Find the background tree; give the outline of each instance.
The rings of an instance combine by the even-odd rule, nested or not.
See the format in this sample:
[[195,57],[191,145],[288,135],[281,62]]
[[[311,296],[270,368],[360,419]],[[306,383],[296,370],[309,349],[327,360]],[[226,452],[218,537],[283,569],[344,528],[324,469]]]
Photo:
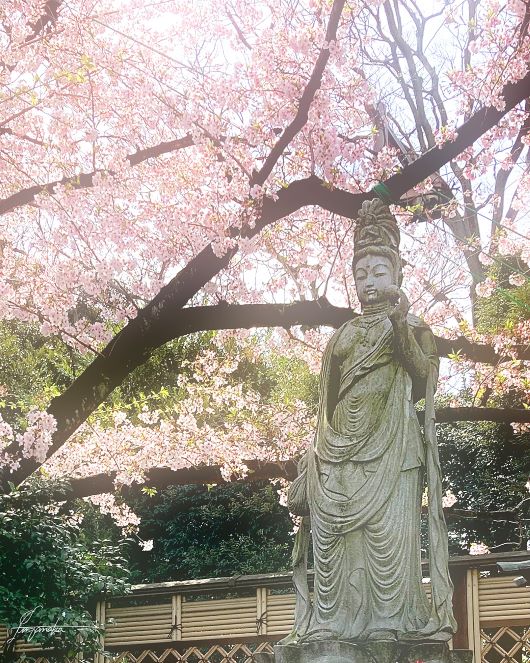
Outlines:
[[286,507],[280,505],[276,488],[269,483],[231,483],[225,486],[193,486],[171,487],[151,497],[142,496],[129,502],[141,519],[140,533],[142,538],[153,541],[153,551],[143,551],[137,545],[129,549],[133,577],[136,582],[155,582],[278,572],[289,570],[291,553],[293,524]]
[[529,433],[517,436],[509,425],[486,422],[476,423],[466,423],[438,426],[438,438],[445,485],[456,498],[455,505],[446,510],[450,535],[450,553],[461,555],[469,552],[472,545],[481,543],[493,552],[506,552],[512,550],[527,550],[530,534],[530,502],[528,493],[524,486],[530,475]]
[[122,545],[103,540],[87,540],[81,529],[82,514],[67,501],[70,496],[67,484],[34,478],[30,483],[0,498],[0,623],[12,630],[2,647],[2,661],[17,661],[19,654],[15,653],[16,643],[25,640],[38,647],[51,647],[52,651],[47,658],[58,663],[82,653],[87,659],[100,649],[100,628],[89,611],[96,598],[103,595],[122,594],[128,590],[128,573],[123,555]]

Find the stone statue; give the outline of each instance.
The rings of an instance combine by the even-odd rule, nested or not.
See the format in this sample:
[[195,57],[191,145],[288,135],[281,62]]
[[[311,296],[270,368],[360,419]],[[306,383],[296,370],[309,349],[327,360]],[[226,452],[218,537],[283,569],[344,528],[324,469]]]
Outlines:
[[[299,464],[299,473],[289,492],[289,509],[302,517],[293,552],[293,579],[297,595],[294,630],[280,645],[302,645],[315,642],[384,643],[448,642],[457,628],[452,612],[452,586],[448,571],[447,533],[442,508],[441,479],[434,424],[434,394],[439,364],[433,334],[427,325],[409,313],[409,302],[400,288],[402,278],[398,226],[388,208],[378,199],[364,203],[355,228],[353,272],[362,314],[344,324],[331,338],[323,357],[318,425],[312,446]],[[429,569],[433,600],[429,603],[422,584],[420,553],[421,500],[426,476],[429,499],[428,515],[430,546]],[[312,538],[315,592],[311,601],[307,577],[308,546]],[[413,404],[420,398],[426,398],[425,428],[422,436]],[[343,660],[335,656],[316,659]]]

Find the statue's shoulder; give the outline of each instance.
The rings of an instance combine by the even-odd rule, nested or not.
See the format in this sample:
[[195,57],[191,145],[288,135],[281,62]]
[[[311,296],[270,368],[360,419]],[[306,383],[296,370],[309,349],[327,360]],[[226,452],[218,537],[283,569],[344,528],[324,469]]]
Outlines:
[[333,334],[330,340],[335,340],[340,337],[343,333],[348,331],[357,326],[358,326],[358,322],[361,318],[361,316],[357,315],[349,319],[337,328]]
[[346,339],[348,339],[354,331],[355,327],[355,322],[358,318],[353,318],[348,320],[335,330],[328,342],[326,348],[325,353],[329,353],[333,354],[334,350],[337,346],[337,344],[341,345],[341,342],[347,342]]

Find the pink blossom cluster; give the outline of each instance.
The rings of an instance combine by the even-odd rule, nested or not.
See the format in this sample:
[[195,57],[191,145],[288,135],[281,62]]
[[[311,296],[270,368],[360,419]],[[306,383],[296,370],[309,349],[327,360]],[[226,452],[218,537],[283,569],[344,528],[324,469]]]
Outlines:
[[452,491],[448,489],[442,497],[442,506],[445,508],[449,508],[451,507],[458,501],[456,497],[452,492]]
[[44,411],[33,409],[27,413],[25,429],[17,434],[11,425],[5,422],[0,413],[0,467],[7,467],[11,472],[19,468],[21,458],[8,451],[7,447],[16,441],[22,458],[33,458],[39,463],[43,463],[47,456],[48,450],[52,442],[52,438],[57,426],[57,422],[53,416]]
[[27,415],[28,426],[25,432],[17,435],[17,441],[25,458],[33,458],[39,463],[43,463],[47,455],[48,449],[52,442],[52,438],[57,426],[57,422],[53,416],[44,411],[32,410]]
[[91,496],[85,499],[98,507],[101,513],[105,515],[109,515],[113,520],[122,530],[124,534],[137,531],[141,519],[133,512],[127,504],[118,502],[115,495],[110,493],[104,493]]
[[[449,488],[442,497],[442,508],[450,508],[458,501],[456,497]],[[427,507],[429,503],[429,497],[428,490],[427,486],[424,490],[422,497],[422,506]]]
[[515,433],[519,435],[526,434],[530,432],[530,424],[528,423],[517,422],[513,422],[512,421],[511,426],[514,432]]
[[492,278],[488,277],[484,281],[480,283],[475,286],[475,291],[478,296],[484,298],[488,298],[494,293],[496,286],[496,282]]
[[490,553],[490,550],[487,545],[481,542],[478,543],[474,542],[470,544],[469,553],[471,555],[482,555]]
[[[180,376],[178,386],[185,396],[162,411],[145,408],[134,418],[123,411],[113,412],[113,427],[95,422],[85,426],[56,454],[45,464],[51,474],[64,474],[75,477],[88,476],[97,472],[117,472],[116,481],[118,485],[144,482],[145,471],[151,467],[169,467],[175,470],[191,467],[213,465],[220,466],[225,481],[248,474],[247,460],[284,461],[297,456],[306,448],[314,427],[314,415],[303,402],[296,400],[290,403],[264,402],[257,393],[232,377],[243,355],[252,360],[253,347],[232,348],[232,355],[207,349],[189,367],[189,377]],[[97,502],[125,528],[130,514],[123,514],[106,495]]]
[[452,141],[456,139],[457,135],[456,127],[444,125],[435,131],[434,134],[436,144],[440,147],[448,141]]

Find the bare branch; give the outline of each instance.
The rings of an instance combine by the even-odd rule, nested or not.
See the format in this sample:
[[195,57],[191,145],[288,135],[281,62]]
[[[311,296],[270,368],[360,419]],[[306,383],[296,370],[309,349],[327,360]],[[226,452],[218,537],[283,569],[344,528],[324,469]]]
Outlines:
[[[500,111],[491,106],[482,108],[457,129],[458,134],[455,140],[447,142],[440,147],[432,148],[404,170],[412,181],[422,181],[420,172],[423,168],[423,179],[429,175],[439,170],[444,165],[456,157],[485,133],[497,124],[503,116],[527,97],[530,89],[530,72],[525,77],[515,83],[508,83],[503,89],[502,95],[506,103],[506,107]],[[404,182],[399,173],[386,180],[386,185],[392,192],[397,200],[404,192],[400,186],[394,188],[394,183],[398,181]]]
[[232,14],[227,10],[227,15],[237,34],[240,40],[247,49],[252,50],[252,48],[241,29]]
[[[394,41],[401,51],[406,61],[414,94],[416,109],[416,113],[415,118],[418,129],[418,138],[423,133],[429,147],[434,147],[434,136],[426,115],[423,96],[422,81],[417,69],[414,59],[413,51],[402,36],[400,28],[396,25],[396,21],[389,0],[383,4],[390,32]],[[403,79],[401,82],[403,89],[405,84]]]
[[456,520],[461,519],[490,522],[495,521],[516,523],[520,523],[520,518],[516,511],[512,510],[496,511],[487,511],[472,509],[462,509],[451,507],[444,509],[446,520]]
[[[309,110],[316,93],[320,87],[323,74],[329,58],[330,52],[329,48],[322,48],[320,52],[308,83],[304,90],[300,100],[297,112],[294,119],[285,129],[271,151],[260,170],[253,173],[251,185],[262,185],[266,180],[285,149],[297,134],[307,124]],[[335,0],[332,7],[326,32],[325,39],[328,44],[336,39],[337,28],[346,0]]]
[[525,109],[528,114],[510,150],[510,156],[512,164],[509,168],[500,169],[496,177],[495,182],[494,194],[497,199],[494,204],[491,228],[491,234],[493,238],[495,232],[500,226],[502,220],[504,209],[504,200],[506,185],[515,165],[520,157],[525,146],[523,139],[527,136],[530,131],[530,104],[527,99]]

